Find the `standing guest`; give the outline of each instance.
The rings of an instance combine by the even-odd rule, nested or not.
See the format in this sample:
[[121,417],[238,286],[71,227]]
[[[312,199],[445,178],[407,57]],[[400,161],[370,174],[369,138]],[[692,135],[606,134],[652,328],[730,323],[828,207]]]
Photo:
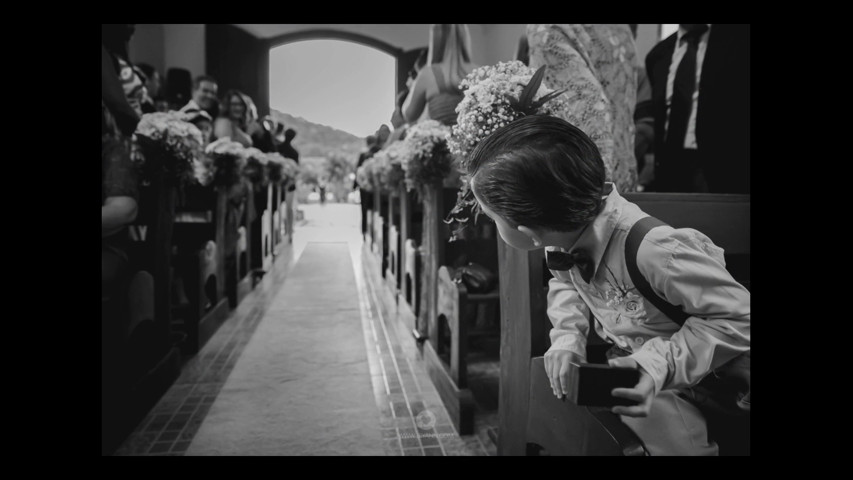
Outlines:
[[270,115],[266,115],[260,122],[255,122],[255,126],[251,130],[251,134],[254,146],[263,152],[268,153],[277,151],[274,138],[274,132],[276,127],[274,119]]
[[276,151],[279,151],[280,147],[285,141],[284,130],[285,132],[285,127],[284,123],[278,122],[277,123],[276,129],[274,137],[275,147]]
[[136,65],[143,75],[143,80],[149,96],[152,100],[152,104],[143,104],[143,110],[145,113],[158,112],[167,112],[170,110],[168,101],[164,95],[165,89],[163,86],[162,77],[154,67],[146,63],[140,63]]
[[464,97],[459,87],[460,82],[477,66],[472,63],[470,36],[466,24],[432,24],[430,31],[430,41],[427,61],[428,67],[420,71],[402,108],[405,119],[408,123],[414,123],[424,116],[447,125],[455,125],[457,115],[454,109]]
[[681,24],[678,31],[656,45],[647,55],[645,63],[652,89],[655,139],[654,191],[678,192],[749,193],[749,24]]
[[114,55],[110,53],[106,47],[102,45],[102,60],[101,64],[102,76],[101,80],[102,90],[102,101],[109,110],[113,119],[118,132],[127,137],[133,134],[140,119],[140,114],[130,105],[122,87],[119,77],[119,66]]
[[203,110],[207,112],[211,118],[217,118],[219,109],[218,104],[218,84],[214,78],[206,75],[200,75],[195,78],[193,83],[192,98],[185,106],[181,108],[181,111],[190,110]]
[[294,160],[298,165],[299,161],[299,152],[293,147],[292,143],[297,133],[294,129],[289,128],[284,131],[284,141],[278,148],[279,153],[286,158],[290,158]]
[[[129,61],[128,48],[129,41],[135,31],[135,24],[102,24],[102,44],[107,53],[121,84],[127,102],[140,117],[143,113],[143,105],[150,104],[144,109],[153,111],[153,105],[143,81],[144,74]],[[111,107],[116,106],[112,98],[104,97],[105,102]]]
[[[362,231],[363,237],[367,232],[367,211],[373,209],[373,197],[372,192],[367,191],[359,185],[356,177],[353,184],[353,189],[358,188],[360,199],[362,219]],[[365,161],[373,156],[380,149],[377,143],[377,139],[375,135],[369,135],[366,139],[367,150],[360,154],[358,160],[356,167],[356,172]]]
[[375,133],[376,141],[376,145],[378,149],[382,149],[386,144],[389,137],[391,133],[390,128],[386,124],[382,124]]
[[636,103],[636,48],[629,24],[532,24],[527,26],[530,66],[535,69],[547,65],[543,83],[552,90],[567,89],[564,95],[580,118],[586,119],[583,125],[576,125],[593,139],[601,152],[607,171],[608,181],[613,181],[620,192],[635,192],[637,181],[637,168],[634,147],[634,110]]
[[222,105],[220,109],[220,115],[216,120],[214,124],[214,139],[229,137],[233,141],[240,143],[245,147],[250,147],[254,144],[251,137],[247,132],[248,126],[254,121],[251,108],[253,104],[248,96],[237,90],[229,90],[223,98]]

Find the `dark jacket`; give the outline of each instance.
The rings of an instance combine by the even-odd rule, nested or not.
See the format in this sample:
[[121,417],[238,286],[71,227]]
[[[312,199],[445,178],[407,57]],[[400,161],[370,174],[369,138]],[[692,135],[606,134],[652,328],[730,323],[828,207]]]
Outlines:
[[[697,150],[711,193],[749,193],[749,54],[749,24],[713,24],[710,31],[699,83],[699,92],[696,122]],[[664,149],[664,127],[666,120],[666,82],[677,37],[676,33],[656,45],[646,57],[646,68],[652,87],[652,98],[655,122],[655,168],[656,176],[665,169],[672,159]]]

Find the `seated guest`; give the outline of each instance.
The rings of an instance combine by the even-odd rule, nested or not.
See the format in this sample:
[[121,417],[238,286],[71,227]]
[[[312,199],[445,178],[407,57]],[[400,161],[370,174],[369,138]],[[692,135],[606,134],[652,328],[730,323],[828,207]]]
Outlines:
[[202,136],[204,141],[204,145],[210,144],[213,131],[213,120],[207,112],[203,110],[185,110],[184,112],[187,116],[187,120],[195,125],[202,132]]
[[204,110],[213,118],[217,118],[219,109],[217,96],[218,92],[218,86],[216,81],[213,77],[205,75],[200,75],[195,78],[193,83],[192,98],[186,105],[181,108],[181,111],[194,110]]
[[253,143],[252,139],[247,130],[249,126],[254,120],[252,117],[252,110],[253,104],[248,96],[237,90],[229,90],[222,99],[220,110],[220,115],[216,120],[214,124],[214,139],[218,139],[228,137],[233,141],[240,143],[246,147],[251,147]]
[[137,211],[138,187],[134,168],[127,149],[120,136],[114,135],[117,130],[108,108],[102,102],[102,298],[110,298],[118,282],[127,272],[128,258],[126,254],[128,239],[125,227],[136,219]]

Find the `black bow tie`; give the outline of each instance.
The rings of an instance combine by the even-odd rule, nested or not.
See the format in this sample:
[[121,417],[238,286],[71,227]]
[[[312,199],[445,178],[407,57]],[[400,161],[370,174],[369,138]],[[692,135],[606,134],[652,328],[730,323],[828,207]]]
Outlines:
[[572,267],[577,266],[584,281],[588,284],[594,272],[594,267],[592,259],[588,253],[584,250],[576,250],[569,253],[557,251],[546,251],[546,262],[549,269],[560,271],[566,271],[571,269]]

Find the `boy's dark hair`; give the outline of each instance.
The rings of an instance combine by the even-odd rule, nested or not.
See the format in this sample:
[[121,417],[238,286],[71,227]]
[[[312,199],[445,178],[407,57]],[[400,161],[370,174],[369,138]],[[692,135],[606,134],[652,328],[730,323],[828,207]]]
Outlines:
[[601,209],[605,177],[605,167],[598,148],[584,132],[562,119],[548,115],[529,115],[516,120],[497,130],[480,142],[471,154],[468,171],[477,194],[488,207],[515,227],[519,225],[564,232],[577,230],[593,220]]

